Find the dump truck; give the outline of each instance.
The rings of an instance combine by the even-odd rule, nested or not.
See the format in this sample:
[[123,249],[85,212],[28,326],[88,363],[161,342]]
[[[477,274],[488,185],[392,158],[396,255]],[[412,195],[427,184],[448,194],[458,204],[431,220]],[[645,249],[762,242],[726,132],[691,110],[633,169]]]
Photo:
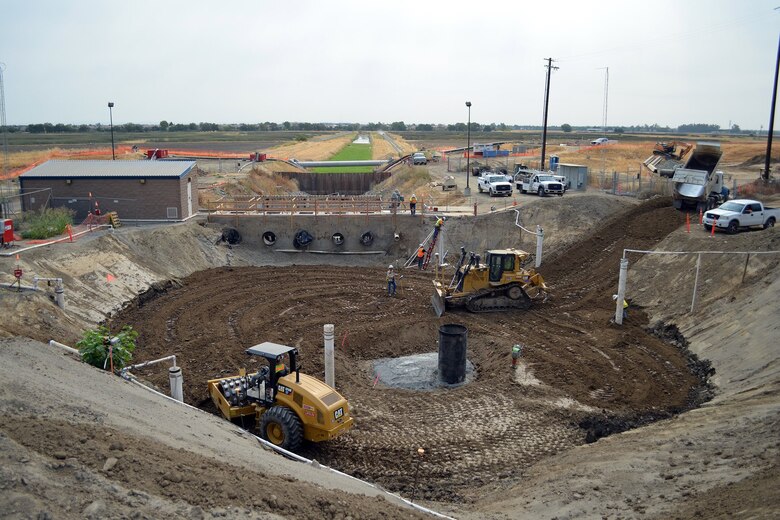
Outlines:
[[432,298],[432,305],[438,317],[442,316],[447,308],[462,305],[471,312],[487,312],[517,309],[529,309],[533,300],[547,297],[547,287],[542,276],[533,269],[525,270],[522,264],[531,256],[527,252],[513,248],[489,250],[485,255],[485,264],[481,263],[481,258],[472,251],[466,263],[466,250],[461,247],[461,255],[451,280],[445,280],[443,270],[437,267]]
[[348,431],[353,424],[348,401],[332,387],[313,377],[300,372],[299,355],[296,348],[268,342],[264,342],[249,348],[245,352],[261,362],[257,372],[247,374],[244,369],[237,375],[208,380],[209,396],[224,418],[250,429],[259,429],[260,436],[273,444],[290,451],[296,450],[304,439],[313,442],[328,441]]
[[[669,177],[674,181],[673,192],[673,204],[676,209],[694,209],[698,211],[707,211],[728,200],[729,190],[724,183],[724,173],[716,169],[722,155],[719,143],[709,142],[698,142],[688,158],[683,164],[682,159],[691,147],[682,148],[678,154],[674,154],[674,147],[659,142],[653,155],[644,162],[645,166],[652,171],[664,177]],[[666,153],[658,153],[659,149]]]

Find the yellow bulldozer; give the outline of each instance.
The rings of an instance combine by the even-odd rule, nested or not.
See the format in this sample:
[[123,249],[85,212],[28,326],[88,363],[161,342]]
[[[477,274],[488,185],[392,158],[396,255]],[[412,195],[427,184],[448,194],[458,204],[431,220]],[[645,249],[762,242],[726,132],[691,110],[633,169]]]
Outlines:
[[209,380],[208,385],[210,397],[223,416],[232,422],[258,428],[261,437],[278,446],[290,451],[296,450],[304,439],[313,442],[327,441],[349,430],[353,423],[347,400],[333,388],[318,379],[301,373],[297,348],[265,342],[247,349],[246,353],[265,361],[255,373],[248,374],[243,369],[238,375]]
[[531,256],[527,252],[515,249],[499,249],[486,251],[485,264],[481,263],[480,257],[471,252],[467,263],[465,249],[461,247],[461,255],[453,277],[450,281],[445,280],[443,269],[437,268],[434,284],[435,291],[432,297],[432,305],[438,317],[442,316],[447,308],[456,305],[464,305],[470,312],[488,312],[513,309],[529,309],[534,299],[547,298],[547,287],[541,275],[532,269],[527,270],[521,265]]

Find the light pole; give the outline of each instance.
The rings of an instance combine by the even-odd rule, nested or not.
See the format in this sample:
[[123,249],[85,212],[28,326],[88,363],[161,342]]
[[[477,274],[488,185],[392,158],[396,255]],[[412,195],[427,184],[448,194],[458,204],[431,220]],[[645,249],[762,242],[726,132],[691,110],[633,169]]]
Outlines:
[[111,134],[112,156],[112,160],[115,160],[114,143],[113,127],[112,114],[112,108],[114,107],[114,103],[112,102],[108,102],[108,106],[110,114],[110,126]]
[[471,176],[470,169],[470,109],[472,105],[471,101],[466,101],[465,104],[468,109],[468,114],[467,137],[467,149],[466,147],[467,164],[466,170],[467,176],[467,185],[464,191],[464,197],[470,197],[469,177]]

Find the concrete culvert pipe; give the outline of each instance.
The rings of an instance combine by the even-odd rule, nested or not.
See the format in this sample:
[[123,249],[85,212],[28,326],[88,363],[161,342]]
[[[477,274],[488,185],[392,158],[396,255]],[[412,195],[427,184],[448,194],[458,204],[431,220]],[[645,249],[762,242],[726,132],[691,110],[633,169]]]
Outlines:
[[240,234],[237,229],[231,228],[223,228],[222,233],[222,239],[229,244],[234,245],[240,243],[242,239]]
[[265,231],[262,236],[263,242],[266,246],[273,246],[276,242],[276,234],[270,231]]
[[361,244],[365,246],[369,246],[373,243],[374,239],[374,235],[369,231],[367,231],[361,236],[360,240]]
[[334,233],[332,236],[332,242],[336,245],[343,245],[344,241],[344,235],[340,233]]
[[294,247],[297,249],[301,249],[306,247],[312,243],[314,239],[312,235],[305,230],[299,230],[295,235],[293,242]]
[[462,383],[465,379],[466,369],[467,339],[468,329],[464,326],[456,324],[442,325],[439,329],[439,352],[438,363],[439,377],[440,381],[450,384],[455,384]]

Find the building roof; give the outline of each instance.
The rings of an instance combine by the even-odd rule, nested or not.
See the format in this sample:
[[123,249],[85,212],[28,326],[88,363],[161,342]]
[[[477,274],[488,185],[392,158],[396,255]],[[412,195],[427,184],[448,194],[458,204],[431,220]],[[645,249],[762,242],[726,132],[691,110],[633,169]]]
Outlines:
[[22,179],[84,178],[181,178],[191,171],[195,165],[195,161],[141,160],[50,160],[21,175]]

